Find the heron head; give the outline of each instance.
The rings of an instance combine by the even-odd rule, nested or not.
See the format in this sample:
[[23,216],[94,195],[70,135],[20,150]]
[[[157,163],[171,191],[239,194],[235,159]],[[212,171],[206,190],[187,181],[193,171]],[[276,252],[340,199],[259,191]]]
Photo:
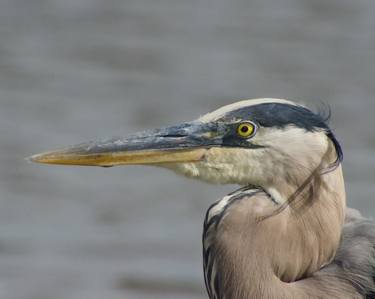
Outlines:
[[32,161],[51,164],[107,166],[134,164],[162,166],[186,176],[200,179],[208,182],[222,184],[257,185],[269,190],[278,180],[292,182],[302,175],[305,177],[318,168],[327,168],[334,163],[338,163],[342,158],[341,148],[328,126],[324,117],[290,101],[274,99],[257,99],[237,102],[207,114],[194,121],[154,130],[146,131],[123,138],[114,138],[106,140],[84,143],[59,150],[40,154],[31,157]]

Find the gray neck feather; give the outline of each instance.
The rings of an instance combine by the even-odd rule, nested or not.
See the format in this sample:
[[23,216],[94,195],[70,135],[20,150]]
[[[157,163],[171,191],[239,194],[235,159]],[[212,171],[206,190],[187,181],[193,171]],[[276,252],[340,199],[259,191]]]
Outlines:
[[[335,294],[332,287],[326,289],[324,284],[331,284],[335,277],[320,280],[321,289],[313,288],[314,273],[323,266],[331,262],[335,255],[340,240],[345,208],[345,193],[341,166],[323,176],[319,173],[306,183],[304,190],[300,191],[295,200],[281,209],[264,190],[243,188],[212,205],[207,213],[203,236],[205,279],[210,298],[244,299],[251,298],[289,299],[296,298],[355,298],[352,289],[348,288],[347,293],[351,296],[345,297],[342,292]],[[281,195],[288,198],[293,195],[297,185],[284,182],[275,186]],[[309,198],[308,205],[300,205],[299,198]],[[333,294],[326,294],[328,289]],[[264,218],[266,214],[272,216]],[[320,184],[315,184],[318,179]],[[298,182],[299,186],[304,182]],[[344,283],[342,290],[346,287]]]

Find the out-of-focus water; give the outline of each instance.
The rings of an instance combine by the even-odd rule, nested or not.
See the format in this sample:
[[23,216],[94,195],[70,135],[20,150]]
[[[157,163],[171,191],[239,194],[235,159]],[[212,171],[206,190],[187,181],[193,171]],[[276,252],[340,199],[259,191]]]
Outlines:
[[345,152],[345,169],[349,204],[369,216],[375,216],[375,154],[374,116],[375,107],[375,0],[288,0],[268,1],[222,0],[218,1],[150,0],[121,1],[117,0],[2,0],[0,7],[0,299],[89,299],[206,298],[201,271],[201,228],[205,210],[213,200],[232,190],[234,186],[218,187],[184,179],[160,169],[135,167],[105,169],[69,167],[49,167],[29,164],[23,158],[33,153],[94,138],[112,136],[193,119],[206,112],[237,99],[257,97],[280,97],[300,100],[314,107],[322,101],[329,104],[333,111],[332,125],[343,144]]

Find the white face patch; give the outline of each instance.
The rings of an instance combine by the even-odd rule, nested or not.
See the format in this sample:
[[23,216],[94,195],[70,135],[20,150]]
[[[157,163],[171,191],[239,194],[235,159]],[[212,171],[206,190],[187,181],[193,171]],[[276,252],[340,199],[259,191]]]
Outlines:
[[[179,174],[216,184],[237,184],[241,186],[252,185],[261,187],[279,204],[284,203],[288,198],[292,189],[296,189],[300,183],[312,173],[321,162],[329,146],[329,140],[324,131],[306,132],[304,129],[292,126],[287,126],[283,128],[260,128],[257,135],[252,139],[253,143],[263,147],[255,149],[240,147],[213,147],[207,150],[204,160],[196,163],[185,163],[169,164],[165,166]],[[227,203],[230,198],[226,198],[211,212],[216,214],[216,209],[221,210]],[[283,180],[288,177],[293,179],[289,182]]]
[[261,104],[272,103],[286,104],[293,105],[297,105],[297,104],[291,101],[286,100],[282,99],[264,98],[260,98],[262,99],[255,99],[245,100],[233,103],[222,107],[199,118],[199,120],[205,123],[215,121],[219,119],[229,112],[235,110],[245,107],[247,107]]

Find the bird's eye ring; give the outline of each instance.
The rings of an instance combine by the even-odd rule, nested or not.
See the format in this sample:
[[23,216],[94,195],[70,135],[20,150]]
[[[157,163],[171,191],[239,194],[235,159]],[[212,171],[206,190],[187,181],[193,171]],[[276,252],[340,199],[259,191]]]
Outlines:
[[256,126],[254,123],[250,122],[243,122],[239,124],[237,128],[237,135],[243,138],[248,138],[253,136],[256,132]]

